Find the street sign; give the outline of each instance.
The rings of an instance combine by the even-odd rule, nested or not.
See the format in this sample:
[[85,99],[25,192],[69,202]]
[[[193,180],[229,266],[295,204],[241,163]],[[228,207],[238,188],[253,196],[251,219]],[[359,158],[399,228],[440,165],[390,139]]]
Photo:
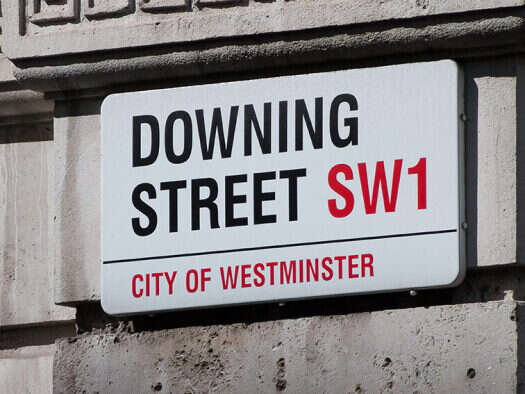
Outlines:
[[462,140],[462,81],[458,66],[451,61],[410,64],[109,95],[102,104],[102,306],[108,314],[127,314],[235,304],[457,285],[464,275]]

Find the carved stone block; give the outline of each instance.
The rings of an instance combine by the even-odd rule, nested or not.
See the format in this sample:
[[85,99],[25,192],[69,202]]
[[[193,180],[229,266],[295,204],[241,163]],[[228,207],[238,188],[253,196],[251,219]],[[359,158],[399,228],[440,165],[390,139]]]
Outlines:
[[187,8],[189,8],[189,4],[191,0],[139,0],[139,5],[142,10],[146,12],[166,11]]
[[[31,23],[41,26],[71,22],[78,20],[79,14],[78,0],[33,0],[29,8],[29,19]],[[22,6],[25,1],[21,0]]]
[[196,4],[199,5],[213,5],[217,4],[238,3],[242,0],[195,0]]
[[[523,19],[518,14],[525,9],[525,0],[427,0],[425,9],[414,0],[332,0],[328,1],[310,0],[293,1],[249,0],[1,0],[4,17],[2,29],[2,51],[18,65],[31,58],[32,67],[24,65],[20,68],[32,73],[24,78],[43,78],[57,88],[57,77],[51,70],[72,76],[71,67],[92,67],[86,63],[71,64],[72,57],[60,68],[38,68],[40,58],[43,65],[52,58],[59,59],[87,53],[100,54],[106,51],[121,51],[127,55],[133,49],[172,45],[199,43],[209,40],[229,40],[235,37],[252,37],[257,34],[295,33],[313,29],[349,27],[364,24],[375,24],[395,20],[411,40],[416,40],[415,34],[428,35],[427,41],[440,40],[442,50],[445,46],[441,41],[447,39],[459,46],[471,40],[476,47],[513,46],[522,41]],[[411,47],[404,38],[399,38],[400,30],[392,30],[391,35],[369,33],[371,38],[362,38],[367,42],[371,40],[391,40]],[[174,51],[172,56],[187,60],[193,53]],[[354,33],[344,37],[356,45],[364,45]],[[433,22],[414,28],[417,18],[429,18]],[[484,16],[472,18],[467,14],[482,11]],[[231,51],[217,58],[225,59],[237,52]],[[200,6],[192,12],[180,12],[190,10],[190,3]],[[243,50],[257,51],[255,47],[242,46]],[[466,40],[453,41],[453,33]],[[487,36],[489,31],[493,40],[474,38]],[[165,59],[156,56],[160,63],[165,66]],[[279,43],[293,48],[289,41]],[[194,61],[199,62],[199,54],[195,53]],[[125,56],[117,59],[126,64]],[[350,56],[360,56],[354,50]],[[145,51],[136,57],[146,56]],[[101,79],[95,78],[97,85]]]
[[112,17],[116,17],[132,13],[134,12],[135,5],[134,4],[134,0],[84,0],[84,12],[85,16],[89,19],[102,19]]

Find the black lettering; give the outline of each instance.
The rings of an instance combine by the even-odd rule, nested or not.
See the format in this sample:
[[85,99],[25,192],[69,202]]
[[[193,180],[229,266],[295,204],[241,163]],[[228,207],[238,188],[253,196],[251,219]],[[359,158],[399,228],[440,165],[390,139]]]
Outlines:
[[264,124],[263,122],[264,134],[261,130],[255,111],[254,106],[250,104],[244,106],[244,144],[245,156],[250,156],[252,153],[252,125],[255,130],[262,153],[265,154],[271,153],[271,103],[265,103],[264,106]]
[[348,146],[349,144],[356,145],[358,144],[358,117],[344,118],[344,126],[349,128],[349,135],[345,138],[341,138],[339,131],[339,108],[342,103],[347,103],[349,106],[351,111],[354,111],[358,109],[357,99],[352,94],[343,94],[336,96],[332,102],[330,112],[330,132],[332,143],[337,147],[342,148]]
[[254,173],[254,224],[275,223],[277,219],[275,215],[263,215],[262,210],[262,202],[267,201],[275,200],[275,192],[262,192],[262,182],[266,180],[274,180],[276,177],[276,172],[264,172],[262,173]]
[[202,109],[196,110],[196,114],[197,122],[202,154],[204,160],[209,160],[213,158],[215,140],[217,132],[219,133],[219,138],[220,150],[222,158],[227,158],[231,157],[239,107],[237,106],[232,106],[230,110],[230,116],[227,140],[225,138],[221,112],[221,108],[214,108],[210,131],[209,142],[206,141],[206,130],[204,118],[204,113]]
[[143,183],[136,186],[132,193],[132,202],[135,208],[138,210],[148,218],[148,225],[144,227],[140,225],[140,219],[136,217],[132,219],[132,226],[135,233],[139,236],[146,236],[151,234],[155,231],[157,224],[157,215],[154,209],[143,201],[141,197],[142,192],[146,192],[150,199],[156,199],[156,192],[154,186],[148,183]]
[[[208,208],[210,215],[210,228],[214,229],[219,228],[218,215],[218,208],[215,202],[218,194],[218,186],[216,181],[211,178],[201,178],[199,179],[192,179],[192,186],[191,194],[192,204],[192,230],[200,230],[200,212],[201,208]],[[201,200],[200,193],[200,189],[206,186],[209,190],[209,196]]]
[[286,170],[280,171],[280,179],[288,179],[289,187],[289,221],[297,221],[298,217],[298,177],[305,177],[307,173],[306,168],[302,168],[300,169]]
[[[192,124],[190,116],[186,111],[175,111],[168,116],[165,128],[165,146],[167,159],[174,164],[184,163],[190,156],[192,149]],[[178,120],[182,120],[184,127],[184,146],[181,154],[177,155],[174,150],[173,141],[174,123]]]
[[288,122],[288,105],[287,101],[280,101],[279,104],[279,152],[287,152],[287,144]]
[[225,224],[226,227],[242,226],[246,226],[248,223],[248,217],[243,217],[235,218],[234,211],[234,205],[237,204],[246,203],[247,199],[246,195],[238,195],[234,194],[234,185],[237,183],[247,183],[247,174],[242,174],[240,175],[226,176],[225,179]]
[[[153,164],[157,158],[159,153],[160,140],[159,125],[158,120],[152,115],[133,116],[133,131],[132,146],[133,144],[132,153],[133,154],[132,161],[132,166],[134,167],[145,166]],[[150,126],[151,136],[151,152],[145,157],[141,157],[142,145],[142,140],[141,136],[143,124],[147,124]]]
[[314,148],[319,149],[323,147],[323,101],[322,97],[315,98],[315,128],[313,125],[306,106],[305,100],[301,99],[296,100],[295,124],[296,132],[296,150],[299,151],[303,150],[303,126],[305,122]]
[[160,190],[169,190],[169,210],[170,214],[169,225],[170,232],[178,232],[178,190],[181,189],[186,188],[187,184],[185,180],[180,181],[162,182],[160,185]]

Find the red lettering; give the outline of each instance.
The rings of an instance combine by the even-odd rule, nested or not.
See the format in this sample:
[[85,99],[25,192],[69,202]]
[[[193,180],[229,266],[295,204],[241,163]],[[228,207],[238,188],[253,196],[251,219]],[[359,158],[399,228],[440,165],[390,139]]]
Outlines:
[[235,266],[235,272],[236,273],[232,274],[232,269],[229,265],[227,268],[226,278],[225,279],[224,271],[223,267],[220,268],[222,281],[223,289],[227,289],[230,287],[235,290],[236,286],[238,273],[239,266]]
[[292,259],[289,263],[289,267],[287,270],[286,265],[288,264],[284,261],[280,261],[280,284],[284,284],[285,279],[287,284],[289,284],[292,279],[292,283],[296,283],[296,261]]
[[151,276],[156,279],[155,284],[156,282],[155,293],[158,297],[160,293],[160,277],[164,276],[163,275],[163,273],[152,273]]
[[247,279],[251,277],[251,274],[245,271],[251,267],[252,266],[248,264],[246,265],[242,265],[241,268],[241,286],[242,288],[246,288],[251,287],[251,284],[246,282]]
[[338,261],[339,277],[339,279],[342,279],[343,277],[343,270],[342,266],[343,262],[344,261],[346,257],[344,256],[337,256],[333,257]]
[[146,274],[146,296],[150,297],[150,275],[148,274]]
[[[198,273],[195,269],[191,269],[187,271],[186,280],[186,288],[189,293],[193,293],[197,291],[198,287]],[[193,276],[193,285],[192,287],[190,276]]]
[[359,257],[357,256],[359,255],[351,255],[349,256],[348,257],[348,268],[349,272],[348,277],[351,278],[358,278],[359,276],[360,275],[356,273],[356,274],[353,273],[353,269],[359,267],[358,263],[354,264],[352,262],[353,260]]
[[332,279],[333,275],[333,271],[331,267],[332,261],[333,260],[329,257],[325,257],[322,261],[322,265],[323,269],[327,272],[323,272],[321,276],[322,276],[323,280],[327,281]]
[[254,279],[254,284],[256,287],[260,287],[264,285],[265,281],[265,278],[262,272],[263,270],[264,272],[264,265],[261,263],[259,263],[254,266],[254,274],[260,279]]
[[299,282],[302,283],[303,283],[303,261],[301,258],[299,261]]
[[375,214],[376,212],[379,189],[381,187],[385,211],[386,212],[394,212],[396,205],[400,178],[402,165],[402,159],[397,159],[394,163],[394,168],[392,188],[390,195],[389,196],[388,186],[385,173],[384,162],[380,161],[376,163],[376,168],[373,187],[372,201],[370,201],[369,185],[366,166],[366,163],[359,163],[358,167],[364,202],[365,210],[366,214]]
[[418,200],[418,209],[426,209],[427,205],[426,188],[427,190],[426,183],[427,185],[426,178],[426,158],[421,158],[415,166],[408,168],[408,174],[417,174],[417,186],[418,194],[417,192]]
[[319,281],[319,267],[318,262],[319,264],[319,259],[315,257],[315,266],[313,265],[311,260],[310,259],[306,259],[307,267],[307,282],[311,281],[310,280],[310,274],[312,274],[312,276],[315,281]]
[[278,263],[276,262],[269,262],[265,264],[270,268],[270,285],[274,285],[275,281],[274,280],[274,270],[276,265],[277,267]]
[[336,218],[340,218],[348,216],[353,211],[355,199],[352,192],[337,180],[337,174],[342,173],[346,180],[353,180],[353,174],[350,166],[343,164],[338,164],[331,168],[328,175],[328,183],[331,189],[342,197],[343,197],[345,203],[342,208],[338,208],[336,199],[332,199],[328,200],[328,208],[331,215]]
[[363,254],[361,257],[361,276],[364,277],[365,275],[365,268],[369,268],[369,276],[374,276],[374,272],[372,264],[373,264],[373,255],[371,254]]
[[172,276],[169,275],[168,272],[164,272],[165,277],[168,283],[169,289],[169,294],[172,295],[173,293],[173,286],[174,282],[177,272],[175,271],[173,271]]
[[210,273],[211,272],[211,268],[205,268],[201,269],[201,291],[204,292],[205,290],[205,282],[211,281],[211,277],[207,276],[206,277],[206,273]]
[[132,293],[135,298],[139,298],[142,297],[143,293],[143,290],[141,289],[139,290],[141,291],[137,292],[137,285],[136,283],[138,279],[141,282],[143,282],[143,276],[139,274],[137,274],[133,276],[132,281]]

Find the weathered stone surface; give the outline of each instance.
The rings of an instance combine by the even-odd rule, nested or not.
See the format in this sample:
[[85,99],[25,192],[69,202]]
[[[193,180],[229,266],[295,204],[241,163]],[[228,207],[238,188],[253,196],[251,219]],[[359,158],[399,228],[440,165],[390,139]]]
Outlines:
[[58,2],[42,0],[37,0],[31,5],[29,7],[25,6],[25,1],[18,2],[21,8],[19,9],[20,15],[19,19],[23,16],[25,19],[27,10],[29,10],[28,20],[27,21],[40,26],[46,26],[58,23],[73,22],[78,18],[78,11],[77,2],[70,0],[63,2]]
[[497,78],[483,77],[476,80],[479,94],[478,127],[478,238],[477,246],[479,266],[516,262],[516,115],[516,97],[514,93],[516,89],[516,79],[512,77],[505,77]]
[[21,90],[12,73],[11,64],[4,55],[0,55],[0,327],[29,324],[37,324],[74,319],[74,310],[55,306],[53,296],[54,260],[54,176],[52,116],[53,102],[43,98],[43,94],[27,90]]
[[54,306],[53,297],[54,259],[54,191],[53,187],[54,173],[52,124],[47,123],[16,126],[0,127],[0,326],[41,323],[75,318],[73,309]]
[[152,12],[174,10],[180,10],[184,7],[188,7],[191,2],[188,0],[139,0],[140,9],[146,12]]
[[100,292],[100,141],[100,118],[98,114],[84,114],[92,109],[99,112],[100,102],[84,100],[83,102],[57,103],[54,124],[55,146],[55,167],[56,175],[55,188],[56,210],[56,262],[55,301],[59,304],[98,299]]
[[[282,35],[251,34],[240,39],[234,36],[211,40],[192,36],[184,38],[185,32],[180,32],[175,36],[183,40],[170,46],[162,47],[133,49],[131,45],[138,43],[137,37],[147,37],[154,36],[148,31],[137,30],[125,43],[130,46],[123,53],[115,53],[113,57],[101,56],[101,52],[81,55],[74,52],[80,49],[80,39],[73,39],[73,33],[49,43],[40,45],[28,50],[32,57],[42,48],[51,48],[59,53],[70,54],[59,57],[16,59],[15,75],[23,85],[34,90],[56,91],[106,87],[140,81],[179,79],[186,77],[203,77],[216,73],[226,73],[227,78],[238,77],[240,72],[257,70],[268,73],[277,67],[307,65],[306,71],[311,72],[313,65],[345,61],[357,61],[364,58],[385,58],[422,54],[417,60],[425,60],[424,55],[459,58],[473,56],[515,53],[520,44],[524,25],[523,11],[503,8],[504,12],[462,14],[458,17],[448,15],[432,18],[387,21],[380,23],[358,24],[343,28],[333,28],[295,31]],[[224,26],[238,25],[234,17],[228,24],[223,23],[227,15],[211,13],[217,16],[217,21],[169,23],[166,27],[169,31],[161,32],[162,23],[152,22],[149,26],[155,26],[161,37],[166,37],[174,29],[184,29],[191,25],[190,31],[198,26],[207,26],[206,31],[211,31],[214,23]],[[105,34],[96,40],[93,35],[101,30],[82,30],[82,36],[91,43],[101,43],[109,37]],[[133,29],[126,24],[124,29],[112,22],[111,27],[121,40]],[[303,20],[310,20],[312,15],[317,15],[315,10],[309,10]],[[17,48],[24,48],[21,41],[17,40]],[[264,14],[257,21],[265,20]],[[45,34],[39,37],[52,37]],[[15,56],[8,51],[9,57]],[[287,2],[297,4],[301,2]]]
[[84,5],[84,13],[87,18],[96,19],[101,19],[120,16],[128,14],[133,12],[134,8],[134,0],[95,0],[97,1],[85,2]]
[[55,345],[48,345],[44,346],[32,346],[11,350],[0,350],[0,372],[1,390],[5,393],[35,393],[44,394],[53,392],[53,361]]
[[[15,127],[0,127],[0,326],[36,325],[73,319],[72,310],[53,306],[53,302],[72,304],[99,299],[100,236],[99,185],[100,179],[99,100],[72,101],[72,97],[101,96],[113,91],[269,76],[277,74],[441,58],[467,59],[467,202],[469,213],[468,265],[472,267],[520,263],[520,205],[523,195],[520,132],[523,121],[523,64],[513,58],[470,60],[478,56],[515,53],[522,50],[525,13],[524,0],[356,0],[239,1],[231,0],[0,0],[7,32],[1,46],[16,63],[16,78],[27,87],[49,92],[69,102],[58,102],[52,134],[45,122],[36,125],[34,115],[49,114],[53,106],[35,92],[21,91],[6,58],[0,56],[0,124],[20,124]],[[490,393],[519,392],[523,387],[523,305],[508,300],[512,295],[523,300],[521,277],[509,268],[485,271],[483,283],[470,280],[484,271],[470,272],[461,290],[436,290],[428,303],[443,303],[442,295],[454,301],[498,299],[507,294],[507,301],[386,311],[241,324],[205,326],[221,311],[203,311],[202,326],[132,334],[105,330],[59,342],[55,368],[54,392],[209,392],[457,392]],[[0,392],[50,392],[53,344],[29,348],[26,342],[21,349],[0,350]],[[348,304],[364,300],[362,310],[386,308],[386,294],[369,305],[367,295],[345,300]],[[0,345],[17,343],[19,327],[10,338],[0,334]],[[85,329],[96,330],[98,321],[83,322]],[[301,301],[300,308],[311,308],[310,301]]]
[[[52,120],[53,102],[49,100],[45,100],[42,93],[28,90],[22,90],[15,78],[13,74],[12,63],[8,60],[6,56],[0,53],[0,124],[13,123],[28,123],[36,117],[43,119]],[[25,116],[25,120],[20,118]]]
[[[157,17],[146,13],[135,12],[134,2],[127,0],[112,1],[102,0],[82,0],[80,9],[77,1],[69,0],[57,3],[39,0],[27,7],[27,0],[3,2],[2,7],[6,16],[5,37],[5,53],[13,59],[132,47],[257,34],[296,31],[324,27],[346,26],[365,23],[394,20],[404,20],[418,17],[462,13],[476,10],[494,10],[525,5],[523,0],[468,0],[460,1],[424,0],[418,1],[392,0],[387,2],[380,0],[360,0],[349,2],[345,0],[332,0],[325,2],[314,0],[267,2],[250,2],[248,7],[238,1],[210,0],[194,1],[198,5],[206,6],[218,3],[230,3],[231,7],[218,9],[205,7],[200,11],[195,7],[192,12],[177,12]],[[118,15],[125,30],[112,20]],[[106,20],[89,23],[89,17]]]
[[466,123],[467,188],[466,192],[468,231],[468,253],[470,266],[485,266],[514,263],[518,262],[517,251],[517,127],[517,85],[525,81],[518,81],[517,70],[519,59],[512,58],[467,63],[464,68],[466,80],[466,113],[468,119]]
[[216,4],[235,3],[238,3],[242,0],[195,0],[195,4],[198,6],[208,5],[213,4],[211,5]]
[[[0,92],[0,124],[13,123],[30,123],[36,119],[41,120],[51,121],[51,116],[53,109],[53,102],[48,100],[43,100],[43,93],[27,90],[19,90],[15,91]],[[21,118],[25,116],[25,120]]]
[[54,370],[54,392],[161,392],[268,392],[283,391],[292,393],[349,392],[414,392],[509,393],[515,391],[518,352],[516,302],[507,301],[341,315],[223,326],[193,327],[133,334],[123,332],[94,334],[77,337],[77,341],[59,340]]
[[0,54],[0,87],[3,90],[8,90],[9,88],[13,88],[14,91],[18,85],[12,71],[12,65],[5,55]]

